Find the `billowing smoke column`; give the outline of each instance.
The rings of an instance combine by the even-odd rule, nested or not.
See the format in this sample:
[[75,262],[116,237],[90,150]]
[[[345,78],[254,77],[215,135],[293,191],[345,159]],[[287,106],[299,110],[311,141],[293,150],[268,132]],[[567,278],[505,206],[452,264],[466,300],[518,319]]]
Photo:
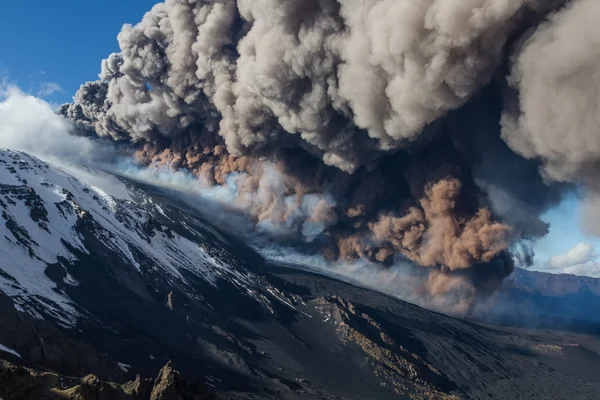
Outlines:
[[599,101],[599,29],[593,18],[600,13],[596,0],[201,0],[168,0],[155,6],[137,26],[125,25],[118,37],[121,52],[104,59],[99,81],[83,84],[71,104],[62,105],[60,112],[75,122],[81,133],[131,144],[142,164],[189,170],[205,185],[229,191],[232,203],[246,211],[256,230],[335,260],[364,258],[386,264],[399,256],[431,269],[431,293],[438,293],[458,277],[481,291],[495,288],[514,268],[509,247],[521,248],[515,258],[527,263],[533,256],[525,244],[545,234],[548,228],[538,217],[572,185],[585,183],[594,197],[600,192],[597,169],[600,152],[600,118],[594,110]]
[[572,2],[560,12],[552,16],[525,40],[517,52],[508,82],[518,93],[518,101],[509,98],[507,108],[502,117],[502,137],[514,151],[529,159],[537,159],[543,163],[543,175],[549,182],[571,182],[585,185],[588,209],[588,214],[585,220],[590,231],[596,235],[600,234],[600,216],[598,205],[600,197],[600,115],[598,107],[600,103],[600,28],[594,18],[600,14],[600,3],[593,0],[580,0]]

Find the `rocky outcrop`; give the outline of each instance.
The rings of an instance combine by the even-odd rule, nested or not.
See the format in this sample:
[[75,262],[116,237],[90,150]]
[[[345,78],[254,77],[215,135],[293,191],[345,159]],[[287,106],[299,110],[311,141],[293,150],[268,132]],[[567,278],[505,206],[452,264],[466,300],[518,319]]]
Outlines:
[[156,379],[143,379],[138,375],[135,380],[122,384],[100,381],[96,375],[89,375],[79,379],[19,366],[0,359],[0,398],[7,400],[19,399],[24,400],[30,399],[41,400],[180,400],[194,400],[217,399],[217,397],[205,390],[201,384],[187,382],[181,378],[178,372],[174,370],[170,363],[163,367]]
[[152,400],[181,400],[191,400],[216,399],[216,397],[208,393],[200,383],[190,383],[184,380],[177,371],[173,369],[171,363],[168,363],[159,373],[158,377],[154,382],[150,398]]
[[336,296],[320,297],[314,300],[315,308],[333,323],[338,334],[346,345],[353,344],[358,345],[370,359],[374,372],[383,382],[387,382],[398,395],[410,395],[415,399],[426,399],[457,400],[455,396],[445,393],[455,389],[454,385],[437,369],[415,354],[394,341],[388,334],[384,328],[369,315],[358,308],[351,302]]

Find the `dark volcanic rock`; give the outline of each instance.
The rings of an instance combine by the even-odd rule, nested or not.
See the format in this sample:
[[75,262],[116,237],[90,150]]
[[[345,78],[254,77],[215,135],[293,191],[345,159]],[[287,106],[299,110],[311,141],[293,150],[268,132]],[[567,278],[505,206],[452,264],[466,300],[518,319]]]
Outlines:
[[[83,376],[92,372],[100,375],[106,379],[123,380],[126,376],[108,355],[101,353],[89,344],[72,339],[53,323],[49,321],[33,318],[29,315],[16,310],[10,298],[0,292],[0,343],[9,343],[26,361],[28,365],[34,365],[40,368],[72,376]],[[1,351],[0,358],[4,355]]]
[[181,400],[191,400],[214,399],[217,397],[208,393],[201,384],[197,383],[191,384],[182,379],[179,373],[174,370],[170,362],[159,372],[159,374],[152,389],[150,398],[153,400]]
[[100,381],[96,375],[88,375],[82,378],[74,378],[15,365],[7,361],[0,360],[0,398],[8,400],[16,399],[25,400],[164,400],[203,400],[218,399],[215,395],[206,391],[201,384],[190,384],[181,378],[169,363],[160,371],[157,379],[143,379],[138,375],[135,380],[122,384]]

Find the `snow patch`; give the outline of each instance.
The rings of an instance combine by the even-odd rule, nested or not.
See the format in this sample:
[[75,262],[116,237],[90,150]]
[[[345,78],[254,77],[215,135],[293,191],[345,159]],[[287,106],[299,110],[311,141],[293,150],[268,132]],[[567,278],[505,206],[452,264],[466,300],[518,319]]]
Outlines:
[[126,373],[131,369],[131,365],[125,364],[126,363],[117,362],[118,367],[123,371]]
[[0,343],[0,351],[3,351],[14,355],[20,358],[22,358],[20,354],[13,350],[5,346]]

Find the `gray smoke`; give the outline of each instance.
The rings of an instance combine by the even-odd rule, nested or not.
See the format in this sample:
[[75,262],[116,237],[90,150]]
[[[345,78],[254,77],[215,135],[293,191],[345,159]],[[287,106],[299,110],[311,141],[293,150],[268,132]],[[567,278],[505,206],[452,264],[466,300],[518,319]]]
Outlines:
[[505,44],[524,14],[549,7],[548,1],[530,0],[491,1],[487,0],[456,1],[442,0],[403,1],[391,0],[350,1],[322,0],[237,0],[194,1],[168,0],[157,5],[135,26],[126,25],[118,37],[122,53],[112,55],[102,63],[101,81],[82,86],[72,109],[64,110],[65,115],[91,121],[98,135],[133,139],[177,136],[201,118],[206,130],[218,132],[232,155],[269,153],[282,146],[300,146],[323,159],[325,163],[349,171],[372,163],[386,153],[408,147],[419,138],[426,126],[469,100],[473,94],[487,84],[501,61]]
[[594,0],[579,0],[572,2],[542,24],[526,39],[513,57],[514,62],[509,80],[510,85],[518,92],[518,104],[511,103],[502,118],[502,136],[513,150],[527,158],[541,161],[543,165],[543,175],[547,182],[565,182],[584,185],[587,198],[585,202],[588,226],[595,234],[599,234],[598,225],[590,222],[597,222],[599,217],[597,204],[600,186],[600,114],[597,109],[600,102],[600,27],[596,18],[600,13],[600,3]]
[[128,144],[144,164],[190,171],[196,177],[231,194],[231,202],[251,214],[255,227],[283,237],[287,228],[334,260],[363,258],[388,264],[399,255],[431,268],[432,294],[452,285],[451,279],[491,288],[513,270],[506,249],[515,246],[517,262],[525,266],[534,258],[529,243],[549,231],[539,216],[576,185],[586,185],[589,206],[600,202],[597,156],[600,152],[600,140],[596,140],[600,118],[596,114],[600,54],[594,17],[600,10],[594,0],[221,0],[168,0],[153,7],[136,26],[125,25],[118,37],[121,51],[104,59],[98,81],[83,84],[71,104],[62,105],[60,113],[74,121],[82,135],[105,137]]

